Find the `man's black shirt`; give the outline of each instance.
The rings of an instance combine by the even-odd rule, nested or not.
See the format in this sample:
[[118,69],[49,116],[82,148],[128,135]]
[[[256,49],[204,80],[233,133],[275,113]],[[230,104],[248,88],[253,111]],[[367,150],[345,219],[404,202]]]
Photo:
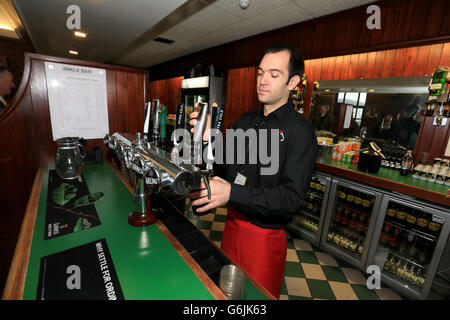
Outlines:
[[[221,176],[231,183],[231,192],[228,205],[232,207],[249,218],[252,223],[264,228],[280,228],[290,221],[298,208],[303,204],[305,193],[311,177],[317,150],[317,142],[315,132],[311,124],[302,115],[295,111],[291,103],[287,103],[269,114],[268,116],[264,116],[264,107],[262,106],[255,110],[244,115],[234,124],[233,129],[256,129],[259,138],[261,129],[268,129],[267,140],[268,150],[267,154],[272,158],[270,149],[271,129],[276,129],[279,135],[279,170],[273,175],[261,175],[261,169],[270,167],[270,163],[263,165],[257,155],[257,164],[249,164],[249,155],[249,144],[246,144],[245,164],[226,164],[226,173]],[[234,183],[238,172],[247,178],[244,186]],[[258,146],[259,141],[250,141]],[[235,145],[235,158],[237,149]]]

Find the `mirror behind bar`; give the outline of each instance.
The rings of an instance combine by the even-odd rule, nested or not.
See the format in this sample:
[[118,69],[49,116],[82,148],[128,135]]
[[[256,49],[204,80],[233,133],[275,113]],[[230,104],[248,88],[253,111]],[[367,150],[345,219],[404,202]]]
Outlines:
[[387,78],[375,79],[326,80],[318,81],[318,87],[314,90],[311,105],[310,121],[318,131],[330,132],[339,137],[361,137],[378,141],[384,145],[401,146],[406,149],[414,150],[417,137],[422,119],[422,113],[428,94],[428,87],[431,77],[427,76],[414,77]]

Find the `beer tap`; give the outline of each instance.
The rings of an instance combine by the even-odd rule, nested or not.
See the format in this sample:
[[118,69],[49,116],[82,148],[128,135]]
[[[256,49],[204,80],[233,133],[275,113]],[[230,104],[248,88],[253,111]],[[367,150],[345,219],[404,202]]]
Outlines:
[[124,161],[126,167],[136,173],[136,181],[134,181],[134,196],[136,207],[128,216],[129,223],[134,226],[146,226],[156,221],[156,210],[152,209],[149,196],[153,193],[158,193],[165,187],[170,187],[176,194],[181,195],[187,194],[193,190],[200,188],[201,182],[201,171],[192,165],[186,164],[177,164],[172,161],[161,148],[147,142],[141,138],[141,133],[136,133],[136,140],[128,134],[115,133],[112,135],[106,135],[103,142],[110,148],[116,152],[118,158]]
[[[219,134],[223,122],[224,110],[218,106],[208,106],[208,104],[200,102],[200,109],[198,121],[194,128],[194,135],[193,140],[194,144],[193,157],[194,165],[202,165],[199,169],[201,172],[202,180],[206,187],[208,195],[208,199],[211,199],[211,191],[209,181],[213,173],[214,156],[212,150],[212,138]],[[206,158],[204,162],[202,162],[202,151],[203,142],[202,140],[207,121],[207,117],[209,114],[211,121],[209,135],[206,147]],[[201,214],[196,211],[196,207],[193,208],[193,213],[197,215],[204,215],[209,213],[209,211],[201,213]],[[205,169],[201,169],[202,166]]]
[[160,100],[158,99],[153,99],[152,106],[152,113],[151,115],[153,124],[152,135],[152,139],[151,143],[156,146],[158,146],[158,143],[160,131],[160,109],[159,104],[160,106]]
[[150,124],[151,112],[151,105],[152,107],[151,101],[147,101],[145,104],[144,109],[144,125],[143,130],[144,136],[144,140],[148,141],[149,137],[148,136]]

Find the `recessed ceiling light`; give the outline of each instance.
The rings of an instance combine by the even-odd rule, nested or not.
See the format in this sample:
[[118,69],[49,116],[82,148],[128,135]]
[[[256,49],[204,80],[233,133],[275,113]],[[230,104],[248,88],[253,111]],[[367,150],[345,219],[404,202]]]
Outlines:
[[83,32],[79,31],[74,31],[74,35],[78,37],[86,38],[87,34]]
[[69,50],[69,53],[74,55],[78,55],[78,52],[74,50]]

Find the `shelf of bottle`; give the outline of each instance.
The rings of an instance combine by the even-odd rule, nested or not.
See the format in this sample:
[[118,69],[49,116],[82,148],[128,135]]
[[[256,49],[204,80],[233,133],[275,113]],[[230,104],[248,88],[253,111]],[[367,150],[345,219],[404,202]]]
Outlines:
[[410,233],[414,236],[419,236],[425,239],[426,240],[434,242],[436,241],[436,236],[428,234],[428,233],[418,230],[414,228],[407,227],[404,225],[398,222],[394,221],[385,220],[385,223],[387,223],[394,227],[398,227],[399,229],[408,233]]
[[[383,271],[387,273],[397,279],[397,281],[414,285],[420,290],[425,282],[427,272],[426,268],[397,254],[390,252],[387,257],[385,262],[383,266]],[[419,271],[413,269],[417,267]]]
[[301,216],[295,216],[293,220],[294,224],[295,227],[309,232],[309,233],[316,234],[317,234],[318,230],[318,223],[315,222],[308,219],[307,217],[303,216],[299,215]]
[[320,220],[320,216],[313,213],[304,208],[299,210],[299,214],[302,214],[317,221]]
[[[339,227],[334,226],[330,226],[330,229],[327,235],[327,242],[335,246],[336,246],[340,249],[344,249],[350,253],[354,255],[359,257],[362,253],[365,236],[364,237],[358,233],[357,233],[352,230],[347,229],[343,229]],[[351,237],[355,238],[357,239],[351,239]]]
[[312,193],[309,189],[308,192],[306,194],[306,198],[309,199],[312,194],[313,198],[320,199],[318,200],[323,201],[324,195],[323,197],[323,192],[321,195],[320,193],[318,194],[319,191],[313,191]]
[[336,201],[337,199],[335,208],[336,207],[340,205],[347,207],[353,210],[362,211],[367,212],[365,213],[371,214],[373,206],[373,204],[370,205],[365,207],[365,206],[352,203],[353,202],[348,202],[338,197],[337,196]]
[[364,231],[362,232],[347,226],[337,225],[333,222],[331,225],[330,230],[333,229],[333,231],[338,231],[350,236],[357,238],[359,242],[360,241],[363,242],[366,237],[367,233]]
[[382,247],[386,250],[388,250],[390,254],[394,256],[398,259],[400,259],[404,261],[414,265],[424,270],[426,270],[426,266],[421,264],[414,260],[411,260],[414,258],[408,257],[403,254],[398,253],[390,249],[383,246],[380,247]]

